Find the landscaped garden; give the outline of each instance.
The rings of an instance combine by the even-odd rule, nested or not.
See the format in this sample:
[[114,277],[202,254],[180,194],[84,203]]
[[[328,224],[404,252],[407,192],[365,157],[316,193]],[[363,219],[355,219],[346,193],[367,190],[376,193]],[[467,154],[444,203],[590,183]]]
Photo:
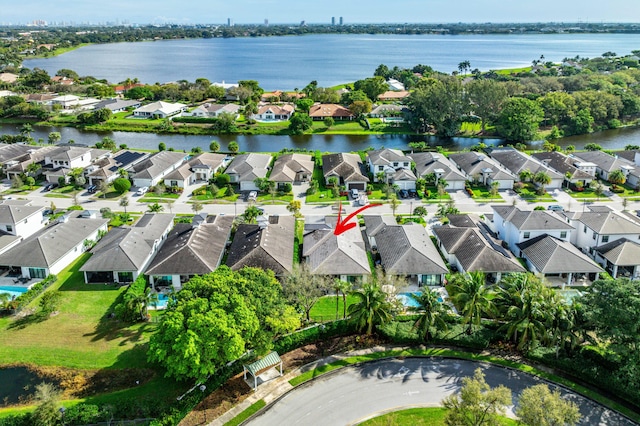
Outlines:
[[466,187],[467,193],[475,200],[479,202],[505,202],[496,190],[494,194],[491,188],[484,185],[470,185]]
[[218,188],[215,194],[211,193],[212,187],[209,185],[205,185],[193,191],[193,195],[191,199],[195,201],[210,201],[214,202],[219,201],[230,202],[234,202],[238,199],[240,195],[235,190],[231,191],[229,186]]
[[524,200],[530,202],[545,202],[554,201],[554,198],[546,191],[542,192],[533,184],[528,182],[526,183],[519,182],[514,185],[514,191]]

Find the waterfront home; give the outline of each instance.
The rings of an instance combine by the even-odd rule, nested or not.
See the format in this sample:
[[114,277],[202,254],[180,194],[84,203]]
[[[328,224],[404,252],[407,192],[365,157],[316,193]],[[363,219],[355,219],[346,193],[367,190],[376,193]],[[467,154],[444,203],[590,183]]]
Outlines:
[[32,235],[41,229],[45,224],[45,220],[43,214],[45,208],[38,206],[32,206],[28,204],[10,204],[10,200],[5,200],[0,205],[0,231],[9,234],[20,237],[23,239]]
[[[405,155],[402,151],[395,149],[388,149],[384,149],[371,151],[367,152],[367,162],[369,171],[373,176],[375,182],[383,182],[395,185],[400,189],[411,190],[415,190],[416,186],[416,177],[411,168],[411,159]],[[382,172],[385,178],[381,180],[379,176]]]
[[156,185],[167,175],[179,167],[188,159],[188,155],[180,152],[165,151],[161,151],[132,166],[129,175],[132,180],[134,186],[139,187],[150,187]]
[[567,186],[572,186],[575,190],[576,184],[585,187],[594,179],[593,174],[587,173],[584,169],[580,169],[574,165],[575,159],[557,151],[532,153],[531,156],[557,172],[563,175]]
[[477,224],[470,216],[469,220],[474,222],[473,226],[458,227],[450,225],[434,226],[432,231],[436,238],[441,252],[454,271],[465,273],[476,271],[481,271],[486,273],[489,280],[498,283],[504,274],[519,272],[525,272],[525,270],[511,252],[503,247],[498,239],[493,237],[483,224]]
[[44,165],[41,170],[48,182],[58,182],[59,178],[63,177],[68,182],[68,176],[72,169],[80,168],[85,169],[96,161],[112,154],[109,150],[98,149],[71,144],[72,145],[58,145],[55,150],[45,151]]
[[408,156],[415,164],[415,169],[417,177],[425,179],[431,174],[435,179],[434,183],[436,186],[440,179],[444,179],[447,184],[445,188],[448,191],[464,190],[466,179],[464,174],[456,168],[456,167],[447,157],[440,153],[424,152],[408,154]]
[[[58,147],[52,145],[41,147],[36,147],[28,145],[12,144],[11,147],[16,147],[21,146],[24,148],[29,148],[26,153],[3,163],[3,169],[6,174],[8,179],[10,180],[17,176],[27,175],[27,174],[33,177],[39,177],[43,172],[43,168],[45,165],[45,159],[50,152],[58,149]],[[40,169],[35,172],[29,172],[28,169],[32,163],[36,163],[40,165]],[[22,148],[17,150],[12,150],[14,154],[24,151]],[[4,151],[4,146],[0,150],[0,156],[2,156],[2,151]],[[11,157],[13,154],[8,153],[7,157]]]
[[220,266],[231,231],[234,216],[216,216],[200,213],[194,217],[192,223],[177,223],[168,236],[166,241],[146,269],[145,274],[154,288],[165,286],[170,286],[176,291],[180,290],[183,284],[196,275],[203,275],[214,271]]
[[43,278],[50,274],[57,274],[68,266],[85,252],[87,240],[97,241],[102,233],[107,233],[108,219],[97,219],[82,217],[81,212],[74,212],[61,217],[45,228],[33,234],[11,249],[0,255],[0,267],[14,270],[19,269],[22,276],[29,278]]
[[186,113],[182,115],[204,118],[218,118],[221,114],[226,113],[233,115],[236,119],[239,117],[241,106],[237,104],[232,103],[226,104],[216,104],[206,103],[201,105],[194,109],[190,113]]
[[541,274],[552,284],[561,284],[563,288],[567,285],[586,285],[590,281],[597,280],[599,273],[603,272],[603,269],[569,242],[547,235],[543,234],[527,241],[517,244],[520,254],[525,260],[530,271],[537,274]]
[[129,109],[134,109],[138,108],[142,105],[140,101],[135,100],[113,99],[106,99],[101,101],[94,105],[94,110],[107,109],[114,113],[123,112]]
[[59,105],[63,109],[70,109],[75,107],[79,105],[80,101],[79,97],[75,95],[63,95],[54,97],[49,101],[53,105]]
[[515,175],[505,169],[496,162],[485,155],[485,154],[472,151],[450,154],[449,159],[465,176],[466,180],[479,184],[490,186],[493,182],[498,182],[498,189],[512,189],[514,183],[517,179]]
[[121,150],[113,154],[110,154],[103,158],[97,160],[91,165],[86,168],[88,185],[96,185],[101,181],[109,184],[119,177],[121,169],[128,172],[133,166],[143,161],[149,157],[149,153],[140,152],[128,150]]
[[395,79],[391,78],[386,82],[391,91],[397,91],[395,92],[405,91],[405,87],[403,83]]
[[493,222],[491,227],[494,229],[498,237],[507,243],[512,252],[518,253],[518,244],[537,237],[541,235],[548,235],[564,241],[570,242],[575,228],[562,217],[553,212],[545,210],[521,210],[517,207],[511,206],[492,205],[493,215]]
[[214,177],[217,172],[225,168],[227,164],[231,161],[231,157],[222,154],[210,153],[202,153],[191,159],[186,163],[164,177],[166,186],[183,188],[197,182],[207,182]]
[[316,104],[310,107],[309,116],[314,120],[322,120],[329,117],[333,118],[335,120],[353,120],[356,116],[347,108],[337,104]]
[[0,74],[0,82],[4,83],[8,83],[10,84],[14,83],[18,80],[19,76],[16,74],[7,72],[3,72],[1,73]]
[[501,147],[497,148],[491,148],[487,150],[491,158],[499,163],[503,167],[510,172],[519,180],[520,173],[527,170],[534,175],[540,172],[546,173],[551,178],[551,182],[544,187],[546,188],[553,189],[562,187],[564,179],[564,175],[552,169],[543,163],[532,157],[522,152],[510,147]]
[[383,104],[374,106],[372,110],[368,115],[373,118],[381,118],[392,117],[398,119],[395,121],[404,121],[404,117],[409,111],[407,107],[401,105],[391,104]]
[[571,242],[583,250],[587,250],[592,254],[595,247],[624,238],[633,241],[640,241],[640,223],[632,217],[613,210],[607,206],[589,206],[587,211],[579,212],[563,212],[565,217],[576,230],[572,235]]
[[315,163],[311,155],[305,154],[292,153],[279,156],[275,161],[269,179],[281,187],[286,183],[294,184],[296,183],[307,182],[312,178]]
[[294,106],[290,104],[284,104],[280,105],[274,104],[260,105],[256,114],[252,114],[249,118],[260,121],[285,121],[290,119],[295,110]]
[[353,283],[365,280],[372,274],[362,234],[359,227],[352,228],[338,235],[333,234],[338,217],[326,217],[324,226],[305,227],[305,233],[303,241],[303,258],[313,274],[328,276]]
[[636,241],[632,241],[626,238],[622,238],[595,248],[594,251],[595,261],[603,267],[614,279],[621,277],[629,278],[633,280],[640,278],[640,245]]
[[156,214],[146,213],[131,227],[122,227],[112,228],[108,234],[103,237],[91,251],[92,255],[80,269],[84,275],[85,283],[109,283],[113,282],[128,283],[135,281],[161,247],[173,225],[174,214]]
[[326,154],[322,156],[322,163],[323,174],[326,183],[330,177],[337,177],[340,185],[344,185],[347,191],[353,189],[357,189],[362,191],[366,191],[369,179],[366,175],[366,169],[359,155],[350,153],[337,153],[333,154]]
[[26,102],[31,103],[43,105],[50,105],[52,100],[58,96],[52,93],[37,93],[35,94],[28,94],[25,98]]
[[238,270],[244,267],[254,267],[271,270],[280,278],[293,270],[293,261],[295,226],[296,219],[292,216],[260,216],[257,224],[240,224],[237,228],[228,255],[226,263],[232,270]]
[[378,100],[383,101],[402,101],[409,97],[410,96],[410,92],[405,90],[400,91],[396,91],[390,90],[383,93],[378,96]]
[[230,178],[230,182],[239,184],[240,191],[257,191],[258,187],[255,183],[255,179],[260,178],[265,178],[269,171],[269,166],[272,160],[272,156],[268,154],[262,154],[250,153],[248,154],[242,154],[235,156],[227,168],[225,172]]
[[186,111],[187,107],[186,105],[179,103],[170,103],[161,101],[157,101],[137,108],[133,112],[133,116],[139,118],[158,118],[162,119],[178,115]]
[[[412,223],[401,225],[394,224],[384,226],[380,229],[374,226],[370,226],[365,216],[366,232],[375,262],[379,254],[380,263],[386,274],[407,277],[410,284],[433,286],[443,284],[445,276],[449,271],[429,236],[424,226]],[[368,233],[370,229],[375,231],[373,236]]]
[[635,163],[619,156],[615,155],[616,156],[597,150],[599,151],[586,151],[572,154],[577,160],[595,164],[597,176],[604,180],[608,180],[611,172],[621,170],[625,176],[629,185],[636,188],[640,182],[640,168],[637,167]]

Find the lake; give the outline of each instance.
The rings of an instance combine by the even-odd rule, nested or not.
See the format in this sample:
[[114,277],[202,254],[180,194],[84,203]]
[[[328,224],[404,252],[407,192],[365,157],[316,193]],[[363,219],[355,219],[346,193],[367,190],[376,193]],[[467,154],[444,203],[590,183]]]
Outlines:
[[371,76],[381,62],[389,66],[410,67],[419,64],[431,65],[436,70],[448,73],[457,70],[460,62],[469,60],[472,68],[483,70],[528,66],[542,55],[549,61],[559,62],[566,57],[596,57],[609,50],[624,56],[640,46],[640,34],[556,34],[510,35],[323,35],[244,38],[195,39],[90,45],[53,58],[24,60],[24,66],[31,68],[38,67],[46,70],[52,75],[62,68],[72,69],[84,76],[89,75],[115,83],[130,78],[136,78],[145,83],[166,82],[184,79],[192,81],[202,76],[212,81],[234,82],[245,79],[257,80],[265,90],[304,88],[311,80],[317,80],[322,87],[338,85]]

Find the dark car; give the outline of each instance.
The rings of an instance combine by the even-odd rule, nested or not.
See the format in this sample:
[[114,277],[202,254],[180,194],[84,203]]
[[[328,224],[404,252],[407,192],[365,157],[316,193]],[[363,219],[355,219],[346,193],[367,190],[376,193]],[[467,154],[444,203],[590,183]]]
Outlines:
[[407,192],[409,192],[409,196],[412,198],[417,198],[418,196],[418,194],[416,190],[412,189]]
[[43,189],[44,192],[47,192],[53,189],[53,184],[48,184],[44,186]]
[[409,192],[405,189],[403,189],[399,191],[399,193],[401,198],[405,199],[409,197]]
[[87,189],[88,192],[91,193],[95,193],[97,189],[97,186],[95,185],[90,185]]

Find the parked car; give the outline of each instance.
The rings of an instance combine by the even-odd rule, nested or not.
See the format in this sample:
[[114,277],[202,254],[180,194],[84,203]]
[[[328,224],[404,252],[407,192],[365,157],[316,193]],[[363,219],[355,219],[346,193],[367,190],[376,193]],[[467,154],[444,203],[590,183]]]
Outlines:
[[359,193],[358,189],[353,188],[353,189],[350,190],[350,193],[353,199],[358,199]]
[[140,196],[144,195],[148,190],[150,188],[146,187],[140,187],[136,192],[137,195]]
[[416,190],[415,189],[411,189],[407,192],[409,192],[409,197],[413,198],[417,198],[418,196],[418,194]]
[[247,201],[256,201],[257,199],[257,191],[250,191],[247,197]]
[[90,185],[87,189],[88,193],[95,193],[97,189],[97,186],[95,185]]
[[405,199],[409,197],[409,192],[405,189],[401,189],[399,192],[400,198],[401,198]]
[[50,184],[52,183],[45,185],[43,189],[44,192],[47,192],[53,189],[54,188],[54,184]]
[[554,211],[563,212],[564,210],[564,208],[562,206],[558,205],[549,205],[547,209],[547,210]]

